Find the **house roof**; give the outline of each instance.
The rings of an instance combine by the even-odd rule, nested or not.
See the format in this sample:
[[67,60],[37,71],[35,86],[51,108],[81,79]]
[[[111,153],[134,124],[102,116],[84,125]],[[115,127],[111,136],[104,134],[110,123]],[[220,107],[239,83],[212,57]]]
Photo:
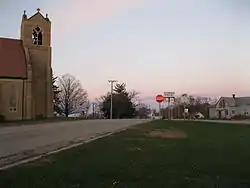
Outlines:
[[[250,105],[250,97],[236,97],[235,100],[235,106]],[[226,103],[230,106],[234,106],[234,101],[233,97],[221,97],[221,99],[225,100]]]
[[0,78],[18,78],[23,79],[27,78],[27,69],[26,58],[22,42],[21,40],[5,38],[0,38]]
[[221,97],[219,100],[219,101],[224,100],[227,104],[229,106],[234,106],[234,99],[231,97]]
[[[48,22],[50,22],[50,21],[47,14],[46,13],[46,17],[45,17],[40,13],[40,9],[38,9],[38,12],[34,14],[34,15],[27,19],[31,20],[35,18],[40,18]],[[27,16],[26,14],[25,16]]]
[[250,97],[240,97],[236,98],[236,106],[249,105],[250,105]]

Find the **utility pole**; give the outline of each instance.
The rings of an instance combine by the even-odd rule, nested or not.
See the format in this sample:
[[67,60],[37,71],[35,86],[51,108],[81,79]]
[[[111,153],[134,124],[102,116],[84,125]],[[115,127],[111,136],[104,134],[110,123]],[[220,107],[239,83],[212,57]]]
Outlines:
[[110,119],[112,119],[113,111],[113,85],[116,81],[117,83],[117,80],[108,80],[109,83],[111,83],[111,98],[110,111]]
[[94,101],[92,104],[93,117],[94,119],[95,115],[95,107],[96,103]]

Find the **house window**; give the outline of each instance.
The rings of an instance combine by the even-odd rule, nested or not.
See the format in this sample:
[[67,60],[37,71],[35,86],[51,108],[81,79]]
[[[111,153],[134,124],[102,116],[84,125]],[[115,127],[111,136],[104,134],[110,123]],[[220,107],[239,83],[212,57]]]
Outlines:
[[232,114],[235,114],[235,112],[236,111],[232,110]]
[[225,110],[225,114],[228,115],[228,110]]
[[42,45],[43,38],[42,29],[41,31],[40,27],[37,26],[34,30],[33,28],[32,37],[32,43],[36,45]]
[[219,103],[219,108],[225,108],[225,100],[221,100]]
[[14,84],[13,83],[10,87],[9,96],[9,111],[12,112],[16,112],[17,110],[17,93],[16,88]]
[[245,110],[244,115],[248,115],[248,112],[246,111]]

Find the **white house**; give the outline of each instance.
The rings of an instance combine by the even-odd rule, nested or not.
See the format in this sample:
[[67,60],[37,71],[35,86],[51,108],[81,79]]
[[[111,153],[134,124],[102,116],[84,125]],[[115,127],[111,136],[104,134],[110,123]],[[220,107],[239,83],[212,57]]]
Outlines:
[[239,115],[245,116],[249,116],[250,119],[250,97],[235,97],[234,93],[232,96],[233,97],[221,97],[217,102],[213,108],[212,106],[209,110],[209,116],[210,118],[219,119],[230,119],[235,116],[241,116]]

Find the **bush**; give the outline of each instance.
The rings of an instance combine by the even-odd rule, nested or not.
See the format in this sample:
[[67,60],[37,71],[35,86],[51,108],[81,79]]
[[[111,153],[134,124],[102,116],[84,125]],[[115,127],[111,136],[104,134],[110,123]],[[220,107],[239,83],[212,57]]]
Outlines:
[[5,116],[0,114],[0,122],[4,122],[5,120]]

